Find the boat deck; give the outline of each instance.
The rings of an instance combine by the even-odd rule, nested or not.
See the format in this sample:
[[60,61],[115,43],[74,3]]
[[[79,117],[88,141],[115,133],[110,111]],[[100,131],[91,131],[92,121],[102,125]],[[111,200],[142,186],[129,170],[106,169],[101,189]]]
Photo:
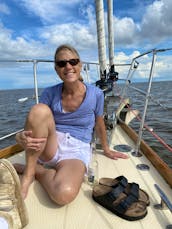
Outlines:
[[[110,177],[114,178],[120,175],[126,176],[129,182],[135,182],[139,184],[141,188],[145,190],[150,195],[150,206],[147,207],[148,213],[146,217],[141,220],[130,222],[119,217],[97,204],[92,198],[92,187],[85,181],[82,185],[80,192],[74,201],[68,205],[61,207],[54,204],[49,198],[38,182],[34,181],[30,187],[28,196],[26,200],[26,204],[29,212],[29,224],[24,228],[29,229],[35,229],[39,228],[44,229],[112,229],[141,229],[145,228],[147,229],[151,227],[158,229],[166,228],[167,225],[172,224],[172,216],[169,209],[163,210],[158,210],[154,208],[154,204],[159,204],[161,201],[160,197],[154,186],[156,182],[168,197],[171,202],[172,200],[172,190],[145,156],[139,157],[134,157],[129,153],[129,159],[112,160],[104,156],[101,151],[97,151],[98,169],[99,178],[104,177]],[[128,137],[118,124],[114,131],[111,141],[111,148],[115,145],[123,144],[131,146],[133,149],[134,144]],[[8,159],[13,162],[24,162],[24,153],[20,153]],[[136,165],[143,163],[149,165],[151,169],[148,171],[141,171],[136,169]]]

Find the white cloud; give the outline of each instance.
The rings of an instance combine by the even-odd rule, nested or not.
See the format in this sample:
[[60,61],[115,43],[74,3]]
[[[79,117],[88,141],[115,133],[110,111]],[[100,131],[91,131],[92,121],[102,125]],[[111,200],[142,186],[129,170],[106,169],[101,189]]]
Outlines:
[[[92,6],[88,5],[82,9],[81,6],[85,6],[83,1],[78,0],[66,1],[63,2],[55,0],[48,1],[46,0],[21,0],[20,2],[15,1],[25,7],[24,8],[26,13],[34,14],[40,17],[42,21],[48,22],[48,26],[46,22],[41,28],[34,28],[34,39],[31,39],[33,31],[29,28],[24,30],[24,35],[16,36],[16,31],[12,31],[7,28],[2,24],[0,24],[0,51],[4,53],[3,58],[13,58],[11,57],[20,58],[36,58],[48,56],[53,57],[54,51],[57,46],[62,43],[69,43],[77,47],[79,51],[88,49],[87,50],[91,49],[90,53],[96,47],[97,43],[95,19],[94,10]],[[76,19],[75,22],[60,23],[60,20],[56,20],[58,19],[68,17],[69,19],[74,16],[72,9],[77,3],[82,3],[81,5],[79,4],[78,12],[83,16],[80,23],[80,18]],[[86,17],[86,23],[84,22]],[[93,56],[92,59],[96,59]]]
[[172,13],[172,1],[170,0],[162,0],[160,1],[156,1],[151,5],[147,8],[146,12],[143,17],[142,21],[140,25],[141,29],[140,36],[140,40],[144,38],[145,40],[149,40],[149,42],[156,43],[158,44],[159,43],[163,40],[167,39],[170,36],[172,36],[172,25],[171,27],[172,16],[171,11]]
[[126,45],[126,47],[134,47],[136,48],[142,45],[146,48],[154,47],[163,42],[161,41],[166,41],[171,35],[172,37],[172,25],[171,27],[172,16],[171,11],[172,13],[172,1],[170,0],[160,0],[158,1],[154,1],[152,4],[148,5],[148,6],[143,15],[140,23],[138,22],[136,23],[133,19],[128,17],[120,18],[115,18],[114,21],[115,38],[115,42],[122,47],[122,45]]
[[134,39],[135,35],[137,32],[137,26],[134,22],[132,18],[128,18],[127,17],[120,19],[116,18],[114,21],[114,29],[115,41],[121,44],[127,44],[125,45],[132,44],[133,44]]
[[[162,80],[166,80],[171,78],[172,67],[171,65],[172,59],[172,55],[168,55],[172,53],[172,51],[168,51],[163,53],[159,52],[157,54],[156,62],[155,66],[155,70],[153,74],[153,79]],[[151,68],[152,58],[152,51],[150,54],[146,54],[143,56],[139,58],[136,59],[139,64],[137,69],[133,76],[133,79],[137,79],[148,80],[149,78]],[[121,52],[115,53],[115,63],[122,64],[131,63],[132,59],[137,57],[141,55],[142,54],[138,51],[134,51],[130,54],[127,54],[123,52]],[[126,78],[127,74],[128,74],[129,66],[123,67],[125,66],[118,66],[120,67],[116,67],[116,71],[119,72],[119,77],[122,78]]]
[[[3,53],[3,58],[39,58],[48,57],[53,58],[54,51],[57,46],[62,43],[69,43],[75,46],[79,51],[83,60],[89,60],[94,61],[98,59],[97,52],[97,41],[96,28],[95,11],[93,5],[84,5],[86,1],[75,0],[71,1],[65,1],[53,0],[49,1],[45,0],[21,0],[19,4],[21,4],[30,12],[40,17],[43,21],[48,22],[48,26],[46,23],[42,28],[34,28],[39,37],[31,40],[26,36],[18,36],[14,39],[13,31],[6,28],[0,23],[0,52]],[[172,28],[171,24],[172,18],[172,0],[162,0],[160,1],[154,1],[154,4],[149,5],[142,18],[142,21],[136,23],[131,17],[118,18],[114,18],[114,31],[115,49],[119,47],[123,50],[131,47],[135,50],[148,47],[148,44],[151,48],[166,38],[171,36],[172,32]],[[76,4],[78,4],[78,10],[83,17],[79,18],[74,22],[58,23],[57,18],[67,17],[70,18],[74,16],[72,8]],[[121,52],[119,54],[115,52],[115,57],[118,62],[124,62],[132,59],[132,58],[136,53],[129,56]],[[30,29],[28,33],[33,33]]]
[[[53,20],[61,20],[62,18],[71,17],[71,12],[69,15],[69,12],[70,8],[75,7],[73,6],[81,1],[79,0],[72,0],[68,1],[54,0],[49,1],[45,0],[21,0],[20,3],[21,4],[28,10],[28,12],[32,14],[33,13],[37,16],[44,22],[56,22]],[[57,23],[59,22],[57,21],[56,21]]]
[[[21,0],[19,4],[22,4],[29,12],[39,16],[41,20],[45,22],[45,26],[41,28],[37,28],[40,33],[38,32],[42,41],[48,45],[54,47],[61,43],[69,43],[77,46],[79,50],[88,49],[93,49],[97,44],[95,14],[95,12],[93,5],[84,5],[84,1],[77,0],[69,1],[65,1],[53,0],[49,1],[45,0]],[[136,23],[131,17],[118,18],[114,18],[114,31],[115,47],[128,48],[136,48],[140,47],[149,48],[157,45],[165,39],[172,35],[172,28],[171,24],[172,18],[172,0],[162,0],[160,1],[154,1],[153,4],[149,5],[142,18],[142,21]],[[61,23],[65,18],[74,19],[74,14],[72,10],[75,5],[76,9],[76,3],[81,17],[76,21]],[[35,43],[39,43],[38,47],[45,49],[41,43],[37,41],[30,41],[27,39],[31,47]],[[21,42],[22,46],[27,43],[25,37],[23,37],[23,43],[20,37],[19,41]],[[11,42],[17,42],[12,40],[11,40]],[[30,52],[30,49],[26,50]]]
[[70,24],[55,25],[49,26],[44,28],[41,33],[40,36],[44,39],[51,44],[56,45],[64,43],[69,43],[75,46],[75,45],[80,49],[87,49],[96,45],[97,39],[94,34],[91,33],[89,28],[80,24],[76,23],[74,24],[68,23]]
[[41,56],[46,56],[46,54],[48,54],[41,43],[42,42],[32,40],[28,41],[27,41],[22,37],[18,37],[15,39],[12,38],[12,31],[5,28],[4,27],[2,23],[0,25],[0,53],[3,53],[3,56],[1,56],[1,59],[7,59],[28,58],[32,58],[37,57],[37,58]]
[[2,13],[8,15],[10,14],[10,11],[8,6],[4,3],[0,3],[0,13]]

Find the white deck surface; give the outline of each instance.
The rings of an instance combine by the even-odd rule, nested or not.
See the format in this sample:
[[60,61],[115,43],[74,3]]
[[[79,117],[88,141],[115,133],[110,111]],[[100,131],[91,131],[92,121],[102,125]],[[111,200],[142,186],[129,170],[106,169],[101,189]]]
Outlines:
[[[126,176],[129,182],[135,182],[139,184],[141,188],[148,192],[150,199],[150,206],[147,207],[148,213],[144,219],[137,221],[127,221],[119,217],[102,207],[92,200],[91,193],[92,195],[92,190],[91,186],[84,182],[76,199],[68,205],[63,207],[59,207],[52,202],[37,181],[34,181],[30,188],[26,203],[29,213],[29,224],[24,228],[29,229],[106,229],[151,229],[149,228],[158,229],[166,228],[167,225],[172,224],[172,213],[168,210],[157,210],[152,206],[155,204],[160,203],[160,198],[154,186],[156,182],[163,190],[172,202],[172,191],[171,189],[150,163],[144,156],[140,157],[134,157],[129,154],[130,158],[126,160],[121,159],[117,160],[112,160],[106,157],[101,152],[97,152],[97,156],[99,172],[99,178],[104,177],[110,177],[114,178],[120,175]],[[126,137],[124,132],[117,126],[112,141],[112,146],[116,144],[127,144],[131,146],[133,143]],[[138,171],[136,168],[136,164],[145,163],[150,166],[150,171]],[[13,162],[19,162],[24,161],[24,156],[21,154],[10,159]],[[128,143],[124,140],[128,139]]]

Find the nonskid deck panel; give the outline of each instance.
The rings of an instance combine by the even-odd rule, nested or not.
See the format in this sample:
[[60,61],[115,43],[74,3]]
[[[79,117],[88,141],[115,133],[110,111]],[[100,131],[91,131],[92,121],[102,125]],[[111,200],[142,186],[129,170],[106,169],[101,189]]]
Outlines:
[[[154,208],[154,204],[160,203],[161,199],[157,191],[154,186],[155,183],[160,186],[172,202],[172,191],[169,186],[155,169],[145,156],[139,157],[132,157],[129,151],[130,158],[126,160],[122,159],[116,160],[112,160],[104,156],[101,150],[97,151],[98,173],[99,178],[104,177],[111,177],[113,178],[122,175],[126,176],[129,182],[135,182],[139,184],[141,188],[145,190],[150,195],[150,205],[148,208],[148,214],[144,219],[132,222],[127,221],[119,217],[100,206],[92,200],[92,188],[85,180],[83,183],[79,194],[73,202],[66,206],[60,207],[54,204],[49,198],[46,193],[37,181],[34,181],[30,187],[29,194],[26,200],[26,204],[29,211],[29,218],[30,222],[26,229],[35,229],[39,228],[44,229],[82,229],[80,228],[89,229],[132,229],[146,229],[150,228],[150,224],[153,228],[160,229],[165,228],[167,225],[172,224],[172,216],[170,210],[158,210]],[[118,124],[113,133],[113,136],[111,142],[111,147],[121,144],[128,145],[132,148],[134,147],[134,143],[128,137]],[[15,162],[24,162],[24,154],[22,153],[10,158],[10,161]],[[141,171],[136,169],[136,166],[141,163],[151,166],[149,171]]]

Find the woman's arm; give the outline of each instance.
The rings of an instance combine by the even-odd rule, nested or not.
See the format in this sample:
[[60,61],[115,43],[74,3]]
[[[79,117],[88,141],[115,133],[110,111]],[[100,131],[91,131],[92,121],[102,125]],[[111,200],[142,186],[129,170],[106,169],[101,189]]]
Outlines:
[[115,160],[119,158],[127,159],[128,157],[129,156],[125,154],[120,152],[115,151],[110,149],[108,144],[107,137],[106,129],[103,117],[101,116],[100,116],[96,118],[96,123],[95,127],[96,133],[100,139],[102,147],[103,151],[104,149],[104,154],[108,157],[112,159],[116,159]]

